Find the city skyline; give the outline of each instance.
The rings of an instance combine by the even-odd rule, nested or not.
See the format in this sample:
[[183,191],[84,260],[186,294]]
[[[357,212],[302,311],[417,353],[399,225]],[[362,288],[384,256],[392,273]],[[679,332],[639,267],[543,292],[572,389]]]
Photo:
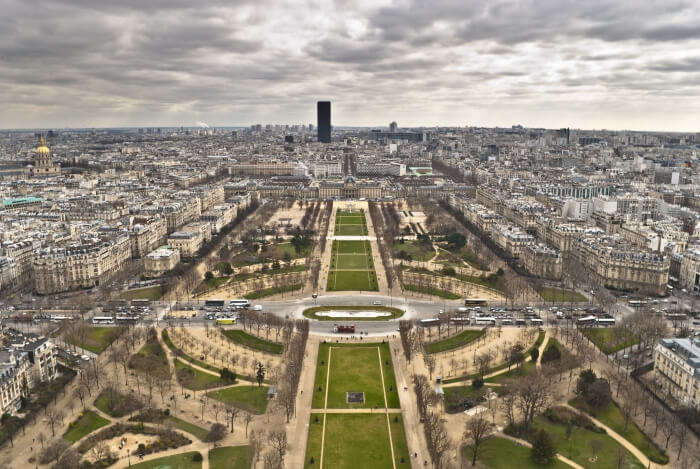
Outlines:
[[184,1],[145,4],[124,0],[105,5],[66,0],[45,1],[40,9],[14,0],[6,0],[0,30],[0,105],[5,110],[0,117],[0,128],[22,128],[192,126],[201,121],[213,126],[245,126],[256,123],[315,123],[314,103],[320,99],[333,101],[335,126],[383,126],[395,119],[402,127],[466,126],[508,127],[517,123],[529,127],[689,132],[697,130],[700,58],[694,52],[700,44],[700,9],[694,1],[656,2],[639,5],[633,2],[515,2],[465,6],[460,2],[403,3],[363,2],[300,5],[276,2],[266,4],[242,2],[235,6],[214,0],[192,6]]

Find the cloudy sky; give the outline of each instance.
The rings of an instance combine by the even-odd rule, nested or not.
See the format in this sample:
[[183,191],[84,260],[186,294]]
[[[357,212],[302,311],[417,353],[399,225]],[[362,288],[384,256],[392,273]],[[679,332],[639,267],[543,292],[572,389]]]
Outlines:
[[528,126],[700,131],[700,1],[558,0],[505,1],[435,0],[382,1],[148,0],[0,0],[0,128],[194,125],[200,121],[215,125],[248,125],[254,123],[315,123],[315,100],[333,100],[333,125],[386,125],[393,119],[401,126],[438,125]]

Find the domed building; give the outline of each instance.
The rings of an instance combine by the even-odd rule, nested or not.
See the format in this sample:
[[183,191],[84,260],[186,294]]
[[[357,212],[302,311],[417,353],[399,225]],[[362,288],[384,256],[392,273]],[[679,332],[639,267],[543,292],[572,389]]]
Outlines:
[[60,166],[53,163],[52,159],[51,150],[46,145],[43,136],[40,141],[40,145],[35,150],[34,165],[30,167],[30,175],[36,177],[60,174]]

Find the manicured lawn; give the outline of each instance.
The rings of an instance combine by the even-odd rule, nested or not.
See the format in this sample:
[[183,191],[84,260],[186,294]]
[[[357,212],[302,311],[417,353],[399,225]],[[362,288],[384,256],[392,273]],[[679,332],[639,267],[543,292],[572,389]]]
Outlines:
[[[574,426],[570,441],[566,437],[566,425],[553,423],[543,416],[537,416],[534,422],[535,430],[543,429],[548,432],[553,439],[558,452],[584,467],[592,467],[604,469],[618,469],[618,449],[622,447],[609,436],[603,433],[597,433],[587,429]],[[631,469],[643,469],[641,463],[628,451],[624,450],[626,454],[626,463],[621,467]],[[591,440],[597,440],[601,448],[597,453],[597,459],[593,465],[589,459],[593,456],[591,445]]]
[[370,252],[371,247],[369,241],[363,240],[356,241],[354,240],[344,240],[340,241],[334,241],[332,247],[333,253],[346,254],[364,254]]
[[335,269],[342,270],[366,270],[369,268],[368,261],[368,257],[364,254],[336,254],[336,262]]
[[317,413],[312,413],[310,418],[305,460],[305,468],[314,468],[319,467],[321,452],[321,446],[323,427],[323,414]]
[[[341,321],[345,319],[356,321],[371,321],[395,319],[401,317],[404,313],[403,311],[397,308],[382,306],[320,306],[309,308],[303,311],[303,315],[308,318],[324,321]],[[385,316],[370,318],[353,317],[349,316],[347,318],[337,317],[319,316],[316,313],[326,311],[373,311],[388,312],[392,314],[389,316]]]
[[393,444],[394,453],[397,469],[402,467],[411,468],[410,457],[407,445],[404,426],[402,416],[399,414],[389,414],[391,433],[391,437]]
[[73,422],[69,429],[62,437],[67,441],[73,443],[79,440],[88,434],[100,428],[109,424],[109,420],[105,419],[94,412],[88,410],[82,413],[82,416],[77,421]]
[[519,367],[513,366],[510,370],[504,373],[491,378],[488,378],[484,381],[487,383],[503,383],[510,378],[514,378],[531,375],[536,370],[536,366],[533,362],[529,361],[527,362],[521,363]]
[[404,290],[435,296],[442,298],[449,299],[458,299],[462,296],[447,291],[435,288],[423,287],[418,286],[409,284],[404,284],[403,287]]
[[234,342],[249,348],[272,354],[282,354],[283,350],[283,344],[266,340],[249,334],[244,331],[236,329],[231,330],[226,330],[222,331],[227,338]]
[[[431,245],[412,240],[408,240],[403,242],[398,241],[393,245],[394,256],[398,258],[403,258],[407,255],[409,255],[412,261],[425,262],[429,261],[435,256],[435,252]],[[397,255],[402,252],[406,254],[403,255]]]
[[340,271],[331,270],[329,273],[327,291],[378,291],[376,276],[374,270]]
[[400,404],[396,382],[396,379],[393,367],[393,361],[391,355],[390,347],[388,343],[383,343],[379,345],[379,349],[381,357],[381,363],[388,408],[401,408]]
[[367,235],[367,227],[363,224],[343,224],[339,225],[336,225],[334,235],[337,236],[360,236]]
[[278,257],[283,260],[285,254],[288,254],[291,259],[294,259],[304,257],[308,255],[309,248],[303,249],[298,253],[294,247],[291,242],[286,242],[273,245],[272,247],[278,254],[274,257]]
[[592,327],[588,328],[580,328],[579,330],[592,341],[595,346],[605,354],[610,354],[639,343],[639,338],[627,330],[620,328],[597,328]]
[[[328,408],[361,408],[384,407],[384,398],[382,390],[378,351],[376,346],[361,347],[332,347],[330,361],[331,368],[328,395]],[[348,403],[346,393],[353,392],[364,392],[365,403]]]
[[536,289],[537,291],[544,301],[553,302],[585,302],[587,301],[586,297],[575,291],[561,289],[550,287],[541,287]]
[[203,283],[206,287],[206,289],[214,289],[220,286],[228,281],[231,277],[224,276],[222,277],[213,277],[209,279],[205,279]]
[[125,300],[142,299],[147,299],[152,301],[156,301],[160,299],[163,294],[162,286],[153,286],[151,287],[143,288],[125,291],[120,294],[120,298]]
[[481,337],[485,334],[485,329],[478,330],[468,329],[456,335],[443,340],[427,343],[424,347],[425,351],[430,354],[442,352],[463,347]]
[[131,465],[131,468],[136,469],[201,469],[202,463],[193,461],[194,454],[200,454],[196,452],[190,452],[173,455]]
[[[531,449],[504,438],[493,436],[482,443],[478,451],[477,464],[481,464],[484,467],[492,469],[510,469],[514,468],[523,469],[540,469],[544,468],[559,469],[570,469],[570,466],[556,459],[549,465],[543,466],[534,462],[531,457]],[[472,452],[470,446],[467,445],[462,448],[462,455],[464,467],[471,466]]]
[[624,415],[617,405],[613,402],[609,403],[606,407],[594,411],[584,404],[583,405],[577,397],[569,402],[569,404],[586,412],[591,413],[595,418],[615,431],[635,446],[651,460],[657,462],[664,464],[668,462],[668,457],[662,454],[656,446],[642,431],[634,422],[630,421],[625,431],[625,419]]
[[171,422],[175,427],[191,434],[198,438],[199,440],[204,441],[206,437],[209,432],[205,429],[189,422],[178,418],[173,416],[168,416],[167,421]]
[[324,454],[324,467],[339,469],[369,468],[376,469],[389,469],[393,468],[387,422],[385,414],[327,414]]
[[287,292],[300,290],[302,287],[302,283],[295,284],[277,287],[272,287],[264,289],[251,292],[244,295],[244,299],[255,299],[262,298],[278,294]]
[[174,345],[170,339],[167,330],[163,330],[161,335],[164,342],[169,349],[177,356],[181,357],[190,362],[200,367],[207,369],[216,373],[220,373],[220,369],[202,361],[196,359],[188,355]]
[[209,465],[210,469],[248,469],[250,466],[248,460],[248,446],[236,446],[234,447],[222,447],[211,449],[209,452]]
[[170,373],[169,364],[165,351],[157,339],[157,335],[155,333],[140,350],[129,359],[129,367],[138,371],[145,373],[156,373],[160,376],[169,376]]
[[236,407],[249,412],[257,414],[263,414],[267,407],[268,402],[267,395],[268,387],[264,386],[250,385],[241,385],[215,391],[208,394],[208,396],[223,402],[232,404]]
[[226,383],[217,376],[213,375],[191,367],[176,359],[175,364],[175,368],[178,380],[185,388],[193,390],[202,390],[225,385]]
[[[105,350],[110,344],[120,336],[124,329],[120,327],[87,327],[87,334],[83,342],[76,341],[71,343],[77,346],[94,353],[99,354]],[[72,339],[68,338],[66,339],[69,341]]]
[[319,347],[316,370],[314,385],[314,392],[312,402],[312,409],[321,409],[325,407],[325,399],[326,387],[328,364],[328,360],[330,345],[329,343],[321,343]]

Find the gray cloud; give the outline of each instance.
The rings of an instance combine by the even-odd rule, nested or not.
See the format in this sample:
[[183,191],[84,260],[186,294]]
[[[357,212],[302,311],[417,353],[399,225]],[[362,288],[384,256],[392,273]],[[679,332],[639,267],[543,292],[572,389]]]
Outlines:
[[687,125],[688,116],[698,112],[698,80],[693,73],[700,69],[700,59],[683,53],[700,48],[700,5],[692,1],[643,2],[615,1],[496,0],[492,2],[469,0],[380,2],[360,1],[313,2],[250,0],[232,2],[221,0],[116,0],[102,3],[89,0],[4,0],[0,27],[0,127],[132,125],[186,125],[201,120],[217,125],[245,125],[256,122],[313,122],[316,98],[333,99],[336,125],[377,125],[396,119],[403,125],[467,124],[508,125],[516,122],[538,126],[674,128]]

